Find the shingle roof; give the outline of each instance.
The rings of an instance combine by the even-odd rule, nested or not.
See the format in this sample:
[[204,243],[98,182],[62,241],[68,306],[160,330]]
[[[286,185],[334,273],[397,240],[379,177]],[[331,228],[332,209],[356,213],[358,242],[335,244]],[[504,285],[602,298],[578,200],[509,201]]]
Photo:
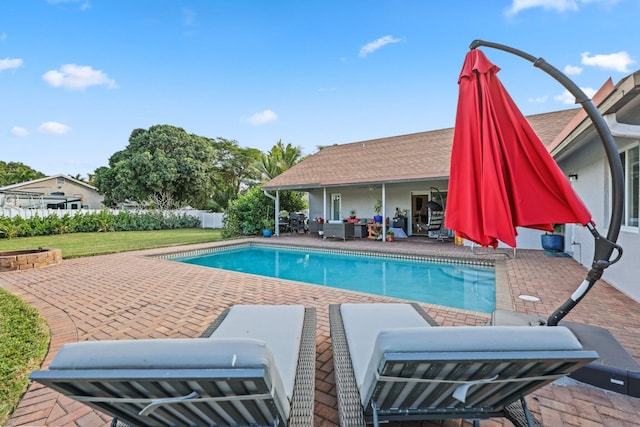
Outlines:
[[42,182],[55,178],[63,178],[70,181],[74,182],[75,184],[83,186],[95,191],[99,191],[97,188],[85,182],[78,180],[67,175],[61,174],[56,174],[58,175],[53,175],[42,178],[32,180],[13,184],[8,185],[0,187],[0,190],[9,190],[22,187],[26,185],[31,184]]
[[[445,178],[449,176],[450,158],[453,134],[453,128],[444,129],[331,146],[326,147],[262,186],[265,190],[315,188],[319,187],[387,182],[395,182]],[[577,113],[581,109],[572,109],[527,116],[529,122],[545,145],[549,146],[557,135]]]

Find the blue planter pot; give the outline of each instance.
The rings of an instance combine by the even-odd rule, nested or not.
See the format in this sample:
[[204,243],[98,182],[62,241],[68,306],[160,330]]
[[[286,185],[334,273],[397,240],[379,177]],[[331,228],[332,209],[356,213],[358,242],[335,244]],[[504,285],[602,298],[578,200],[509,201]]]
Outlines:
[[375,222],[378,223],[382,223],[382,216],[380,215],[376,215],[373,217]]
[[272,236],[273,231],[271,230],[264,229],[263,232],[263,236],[266,238],[268,238]]
[[541,236],[541,244],[544,250],[558,252],[564,251],[564,236],[556,234],[546,234]]

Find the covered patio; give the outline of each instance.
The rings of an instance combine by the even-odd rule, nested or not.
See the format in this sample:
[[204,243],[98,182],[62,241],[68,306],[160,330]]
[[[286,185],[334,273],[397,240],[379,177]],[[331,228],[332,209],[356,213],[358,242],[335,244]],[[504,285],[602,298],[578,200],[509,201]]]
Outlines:
[[[280,191],[298,191],[307,193],[309,201],[309,220],[320,217],[327,221],[347,220],[353,210],[358,218],[372,219],[377,214],[392,221],[398,211],[407,213],[402,219],[402,228],[407,235],[429,236],[427,205],[433,201],[444,207],[445,218],[450,169],[453,128],[437,130],[330,146],[324,148],[288,170],[262,185],[262,189],[275,200],[274,217],[276,221],[280,207],[278,201]],[[577,114],[578,108],[528,116],[528,120],[546,146],[551,145],[555,138]],[[519,247],[538,248],[539,233],[523,233],[518,243]],[[376,205],[380,206],[380,212],[376,212]]]

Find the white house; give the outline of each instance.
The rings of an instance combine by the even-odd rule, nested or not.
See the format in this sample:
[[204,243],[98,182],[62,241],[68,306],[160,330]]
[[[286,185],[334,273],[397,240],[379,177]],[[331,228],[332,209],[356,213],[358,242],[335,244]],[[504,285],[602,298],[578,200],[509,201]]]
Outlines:
[[102,209],[103,196],[99,194],[96,187],[65,175],[60,174],[34,180],[0,187],[0,208],[40,208],[67,209]]
[[[326,147],[262,186],[265,191],[277,194],[280,190],[293,190],[309,192],[309,216],[337,220],[346,218],[353,209],[358,217],[370,218],[374,216],[374,206],[379,199],[383,202],[382,216],[393,217],[396,209],[407,211],[406,230],[409,236],[424,233],[417,225],[421,220],[421,211],[427,201],[446,202],[453,131],[451,128]],[[636,71],[615,85],[609,80],[594,97],[593,102],[610,123],[625,170],[624,219],[618,242],[624,250],[621,260],[606,271],[606,281],[640,302],[640,286],[636,278],[640,275],[640,242],[638,216],[640,189],[638,161],[640,146],[640,71]],[[581,108],[527,116],[529,122],[557,162],[589,209],[600,233],[606,237],[611,215],[611,183],[608,164],[603,146],[590,120]],[[565,229],[565,251],[585,266],[591,267],[595,240],[588,230],[578,225],[567,225]],[[540,249],[540,232],[527,229],[520,229],[516,247],[526,249]]]

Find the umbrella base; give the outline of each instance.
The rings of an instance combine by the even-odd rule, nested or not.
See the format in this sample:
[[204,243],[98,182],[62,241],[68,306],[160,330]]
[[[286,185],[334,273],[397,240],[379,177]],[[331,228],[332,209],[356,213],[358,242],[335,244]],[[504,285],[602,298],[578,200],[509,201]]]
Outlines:
[[[578,339],[586,350],[596,350],[600,358],[575,371],[569,375],[573,379],[604,389],[635,397],[640,397],[640,365],[626,350],[607,329],[601,327],[573,322],[560,321],[558,325],[568,327]],[[546,324],[546,318],[502,310],[497,310],[492,315],[492,325],[537,326]]]

